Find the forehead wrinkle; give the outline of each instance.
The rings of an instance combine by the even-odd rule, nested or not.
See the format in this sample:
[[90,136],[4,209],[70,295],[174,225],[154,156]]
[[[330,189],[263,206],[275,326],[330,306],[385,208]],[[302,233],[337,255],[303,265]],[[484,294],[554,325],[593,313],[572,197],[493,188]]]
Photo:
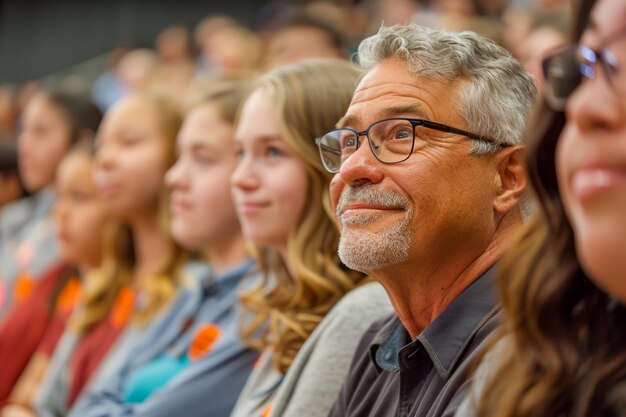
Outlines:
[[[380,108],[370,112],[365,108],[367,117],[364,119],[374,122],[380,119],[394,117],[410,117],[421,118],[427,120],[433,119],[432,115],[434,111],[427,102],[414,96],[406,94],[400,94],[391,92],[377,98],[377,101],[389,102],[388,104],[380,107]],[[363,116],[363,109],[359,108],[358,110],[353,109],[354,113],[345,115],[337,125],[338,128],[347,127],[355,128],[363,123],[363,119],[359,116]],[[376,120],[370,120],[369,116],[376,114]],[[402,100],[407,104],[394,104]]]
[[[351,105],[370,100],[390,94],[397,95],[398,93],[397,89],[400,85],[405,91],[416,90],[421,91],[420,87],[413,83],[390,80],[391,81],[377,82],[372,85],[361,86],[357,87],[352,100]],[[392,86],[391,90],[386,88]]]
[[392,106],[383,110],[383,113],[390,117],[408,115],[415,116],[419,118],[423,118],[427,115],[423,105],[419,103],[411,103],[411,104]]

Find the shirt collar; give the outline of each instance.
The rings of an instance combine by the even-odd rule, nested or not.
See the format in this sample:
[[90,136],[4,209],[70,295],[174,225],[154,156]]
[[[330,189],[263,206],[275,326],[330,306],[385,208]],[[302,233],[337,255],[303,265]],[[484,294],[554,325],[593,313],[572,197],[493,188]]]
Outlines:
[[[456,364],[477,331],[489,320],[494,316],[499,308],[495,291],[495,282],[496,268],[494,265],[458,296],[416,339],[425,349],[439,374],[442,378],[447,379]],[[370,347],[370,357],[379,368],[392,372],[399,371],[398,356],[399,351],[411,341],[408,333],[395,313],[377,334]]]
[[225,290],[227,291],[238,286],[240,281],[248,272],[252,270],[256,263],[253,259],[249,259],[232,268],[228,271],[220,276],[216,276],[212,268],[211,268],[209,272],[200,279],[201,285],[205,293],[211,294],[216,293],[221,290]]

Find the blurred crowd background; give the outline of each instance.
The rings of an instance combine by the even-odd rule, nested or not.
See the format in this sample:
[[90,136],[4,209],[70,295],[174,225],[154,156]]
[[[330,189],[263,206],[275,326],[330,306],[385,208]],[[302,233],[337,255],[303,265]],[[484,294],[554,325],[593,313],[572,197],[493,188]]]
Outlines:
[[423,25],[454,30],[469,29],[488,36],[506,47],[534,74],[539,74],[542,54],[566,40],[568,0],[369,0],[279,1],[239,0],[231,2],[203,1],[154,2],[126,1],[56,2],[3,0],[0,6],[0,140],[11,141],[16,137],[21,113],[29,99],[38,88],[53,89],[88,96],[104,111],[125,94],[146,89],[157,89],[176,98],[185,98],[203,79],[226,74],[255,73],[309,57],[351,57],[360,40],[376,31],[381,24],[416,22]]

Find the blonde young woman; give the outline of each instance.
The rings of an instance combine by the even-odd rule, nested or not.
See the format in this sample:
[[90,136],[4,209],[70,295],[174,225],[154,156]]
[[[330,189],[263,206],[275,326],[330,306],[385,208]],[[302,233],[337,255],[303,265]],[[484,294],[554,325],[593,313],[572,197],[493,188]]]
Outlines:
[[363,274],[347,270],[337,258],[339,232],[331,209],[328,191],[331,177],[322,166],[314,140],[336,124],[347,108],[359,75],[347,62],[336,60],[321,60],[300,63],[269,72],[258,80],[257,86],[242,108],[236,136],[240,149],[240,163],[232,177],[233,195],[244,234],[254,245],[263,271],[263,281],[241,297],[245,310],[242,332],[245,339],[250,345],[262,351],[262,355],[231,416],[261,417],[269,415],[322,416],[328,413],[346,373],[358,340],[372,321],[390,310],[386,296],[378,284],[369,284],[356,290],[331,312],[339,300],[366,280]]
[[259,354],[243,345],[238,332],[239,313],[237,296],[242,284],[258,275],[258,269],[248,253],[232,201],[228,179],[237,165],[233,139],[235,115],[240,102],[247,93],[248,81],[232,79],[214,81],[188,111],[178,137],[178,160],[167,173],[166,183],[172,190],[171,206],[172,220],[170,229],[175,240],[185,247],[209,255],[210,267],[191,290],[181,293],[187,300],[180,308],[172,309],[143,335],[115,373],[81,400],[71,414],[77,417],[122,416],[169,417],[177,415],[188,417],[227,417]]
[[166,309],[176,294],[183,275],[181,269],[186,254],[171,238],[167,230],[167,191],[163,185],[164,174],[175,160],[175,138],[181,123],[179,108],[159,95],[147,94],[128,96],[112,107],[107,113],[98,132],[94,176],[109,216],[118,224],[104,233],[102,266],[85,279],[82,304],[56,350],[35,402],[38,416],[64,416],[75,402],[86,385],[106,375],[127,352],[135,338],[145,331],[149,323]]

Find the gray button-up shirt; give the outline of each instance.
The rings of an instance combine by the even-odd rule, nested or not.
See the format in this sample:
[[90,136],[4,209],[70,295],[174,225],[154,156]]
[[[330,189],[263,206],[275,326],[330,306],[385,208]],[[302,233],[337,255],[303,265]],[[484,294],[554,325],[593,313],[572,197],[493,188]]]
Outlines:
[[462,399],[467,385],[466,374],[484,348],[486,339],[498,325],[498,308],[494,287],[495,269],[491,268],[453,301],[416,339],[412,340],[396,314],[373,324],[360,342],[349,373],[338,399],[330,413],[329,417],[381,417],[390,416],[399,417],[452,416]]

